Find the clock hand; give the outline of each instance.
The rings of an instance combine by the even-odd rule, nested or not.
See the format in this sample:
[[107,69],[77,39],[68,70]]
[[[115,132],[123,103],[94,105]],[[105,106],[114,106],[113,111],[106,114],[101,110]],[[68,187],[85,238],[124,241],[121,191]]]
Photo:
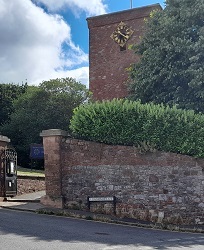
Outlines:
[[128,36],[123,34],[122,32],[118,31],[118,33],[127,39],[128,37]]

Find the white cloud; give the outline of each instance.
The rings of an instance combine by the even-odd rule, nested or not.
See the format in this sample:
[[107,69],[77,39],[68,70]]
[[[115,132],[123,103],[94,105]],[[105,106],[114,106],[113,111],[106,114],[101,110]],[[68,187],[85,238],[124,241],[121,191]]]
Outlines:
[[50,11],[54,11],[62,9],[67,7],[71,9],[77,16],[78,12],[85,11],[89,16],[96,15],[105,14],[106,12],[107,7],[103,2],[103,0],[34,0],[34,1],[43,3],[44,4],[48,7]]
[[[12,1],[4,0],[0,0],[0,83],[21,82],[27,79],[29,84],[38,83],[38,79],[39,81],[60,77],[68,77],[72,76],[86,84],[88,83],[88,78],[87,67],[76,70],[68,70],[77,65],[84,64],[88,65],[88,55],[73,43],[71,36],[70,26],[65,22],[61,16],[48,14],[31,2],[31,0],[16,0]],[[66,43],[66,51],[62,48]]]
[[49,78],[45,79],[44,78],[40,78],[36,79],[36,81],[32,83],[34,84],[37,84],[45,80],[55,79],[58,78],[62,78],[71,77],[76,79],[80,82],[87,86],[88,87],[89,69],[89,67],[82,67],[80,68],[67,71],[69,72],[65,71],[53,71],[49,76]]

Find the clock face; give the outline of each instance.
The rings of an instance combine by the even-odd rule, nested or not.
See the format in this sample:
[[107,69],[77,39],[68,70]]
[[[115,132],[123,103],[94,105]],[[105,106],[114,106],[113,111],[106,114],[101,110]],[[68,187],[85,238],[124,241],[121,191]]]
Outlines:
[[122,47],[124,47],[124,46],[129,38],[130,38],[133,33],[133,30],[124,23],[122,21],[117,27],[117,29],[111,34],[111,38]]

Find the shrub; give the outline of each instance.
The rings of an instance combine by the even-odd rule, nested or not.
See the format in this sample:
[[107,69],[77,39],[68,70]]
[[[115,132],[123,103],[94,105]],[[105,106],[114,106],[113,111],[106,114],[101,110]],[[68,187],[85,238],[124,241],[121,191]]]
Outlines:
[[73,136],[82,139],[89,140],[111,144],[134,145],[136,146],[147,145],[150,149],[152,144],[156,149],[168,152],[173,152],[200,157],[204,157],[204,115],[200,114],[195,114],[193,111],[177,109],[176,107],[170,108],[169,106],[149,104],[142,104],[138,101],[119,100],[115,99],[111,101],[108,101],[85,104],[80,106],[74,110],[74,114],[71,120],[70,127]]

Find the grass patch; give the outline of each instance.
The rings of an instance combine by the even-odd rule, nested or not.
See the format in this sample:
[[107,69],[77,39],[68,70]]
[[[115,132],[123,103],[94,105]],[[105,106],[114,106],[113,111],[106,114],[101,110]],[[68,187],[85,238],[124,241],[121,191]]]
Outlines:
[[44,171],[45,170],[41,170],[31,169],[33,170],[26,168],[18,167],[17,171],[17,175],[26,176],[36,176],[43,177],[45,176]]

